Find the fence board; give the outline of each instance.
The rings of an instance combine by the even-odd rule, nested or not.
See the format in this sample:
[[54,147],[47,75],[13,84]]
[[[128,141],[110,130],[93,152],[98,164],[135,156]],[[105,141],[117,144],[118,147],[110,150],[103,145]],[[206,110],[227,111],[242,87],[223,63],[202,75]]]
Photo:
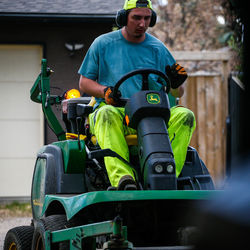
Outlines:
[[215,151],[214,142],[215,138],[214,137],[216,128],[215,113],[216,106],[214,102],[214,99],[216,99],[216,94],[214,91],[213,77],[206,77],[205,79],[206,85],[205,89],[206,101],[206,118],[205,116],[206,124],[206,132],[205,136],[206,144],[206,161],[209,165],[211,172],[212,176],[215,176],[215,168],[211,166],[215,166]]
[[[186,102],[181,104],[184,106],[189,108],[194,112],[192,113],[197,114],[197,104],[196,106],[197,93],[196,88],[197,90],[196,78],[192,77],[190,77],[188,83],[187,85],[186,83],[186,88],[185,92],[190,93],[192,93],[192,95],[186,94],[184,99],[185,101]],[[198,135],[197,130],[195,130],[192,138],[190,144],[191,146],[199,144],[198,143]],[[191,108],[192,106],[192,110]]]
[[226,62],[230,59],[230,55],[228,52],[216,51],[173,51],[172,53],[174,57],[177,61],[222,61]]
[[225,128],[224,126],[226,118],[224,113],[223,106],[223,100],[222,102],[223,94],[223,84],[222,79],[221,79],[217,77],[217,78],[214,79],[215,91],[214,90],[215,94],[214,102],[216,107],[215,117],[217,129],[215,131],[214,141],[215,145],[216,155],[215,171],[214,176],[222,177],[224,171],[223,171],[225,163],[223,140],[223,131]]
[[206,135],[206,108],[205,89],[205,78],[200,76],[198,78],[197,76],[197,81],[196,86],[197,84],[197,94],[196,99],[197,113],[196,117],[197,125],[198,139],[198,143],[197,147],[198,151],[205,162],[207,162],[206,145],[206,137],[201,135]]

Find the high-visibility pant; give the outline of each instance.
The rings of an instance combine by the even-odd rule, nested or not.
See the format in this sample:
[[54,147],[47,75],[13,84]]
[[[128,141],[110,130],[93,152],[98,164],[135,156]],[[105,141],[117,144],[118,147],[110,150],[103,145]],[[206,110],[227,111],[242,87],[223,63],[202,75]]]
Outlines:
[[[119,108],[101,103],[98,109],[90,115],[90,127],[91,133],[95,135],[98,143],[101,149],[109,148],[117,153],[129,162],[129,149],[126,141],[125,136],[129,134],[136,134],[136,130],[128,127],[124,124],[124,108]],[[178,177],[181,171],[185,161],[187,150],[189,144],[196,125],[195,118],[193,112],[186,108],[179,106],[171,107],[171,115],[167,126],[176,165],[176,176]],[[110,182],[112,186],[117,187],[121,177],[125,175],[130,175],[134,177],[133,169],[120,160],[114,157],[104,157],[105,164]]]

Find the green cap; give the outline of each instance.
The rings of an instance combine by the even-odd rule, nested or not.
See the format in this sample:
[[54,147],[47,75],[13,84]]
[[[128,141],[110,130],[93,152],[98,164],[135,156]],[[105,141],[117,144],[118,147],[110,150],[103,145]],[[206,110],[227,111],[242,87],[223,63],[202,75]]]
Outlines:
[[123,9],[127,10],[137,8],[147,8],[152,9],[152,5],[151,0],[125,0],[124,6]]

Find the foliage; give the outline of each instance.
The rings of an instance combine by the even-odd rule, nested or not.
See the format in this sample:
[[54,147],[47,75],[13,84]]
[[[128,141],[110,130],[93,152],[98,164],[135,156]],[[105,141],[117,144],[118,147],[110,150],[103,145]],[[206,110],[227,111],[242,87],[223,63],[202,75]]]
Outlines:
[[[242,44],[241,40],[242,34],[242,27],[240,21],[234,13],[231,2],[236,2],[232,0],[170,0],[166,1],[160,0],[153,0],[154,6],[157,12],[158,18],[157,24],[152,28],[150,32],[164,42],[170,50],[186,50],[190,51],[209,50],[217,50],[226,47],[231,48],[232,58],[230,65],[233,70],[240,70],[242,50]],[[217,65],[208,64],[201,69],[201,64],[194,66],[190,71],[198,69],[213,71],[216,70]],[[218,18],[224,19],[225,23],[218,22]]]
[[155,0],[154,2],[157,9],[157,13],[159,18],[157,25],[152,29],[152,33],[165,43],[167,44],[170,49],[179,50],[208,50],[217,49],[223,47],[218,38],[225,32],[226,26],[218,23],[217,18],[219,16],[224,16],[224,12],[225,10],[222,5],[223,0],[168,0],[166,6],[161,6],[157,3],[160,1]]
[[230,31],[230,35],[227,40],[226,38],[225,40],[231,49],[236,52],[237,57],[235,58],[236,62],[236,65],[235,70],[242,72],[243,52],[243,37],[244,39],[243,31],[244,27],[243,22],[244,22],[242,13],[243,5],[240,4],[240,2],[233,0],[224,0],[222,3],[223,8],[226,10],[225,13],[225,17],[227,25],[227,27]]
[[13,216],[17,217],[26,216],[31,216],[31,205],[28,203],[24,203],[14,202],[10,204],[0,205],[0,219],[1,217],[3,218]]

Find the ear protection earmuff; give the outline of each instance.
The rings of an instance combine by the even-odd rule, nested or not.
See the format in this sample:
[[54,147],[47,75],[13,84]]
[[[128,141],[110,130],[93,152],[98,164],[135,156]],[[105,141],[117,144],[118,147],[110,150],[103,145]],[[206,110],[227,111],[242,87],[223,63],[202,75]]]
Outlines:
[[[116,24],[120,27],[126,26],[127,24],[128,13],[129,11],[124,9],[117,11],[116,20]],[[157,19],[157,15],[155,11],[151,9],[152,12],[151,19],[149,26],[149,27],[153,27],[155,24]]]

